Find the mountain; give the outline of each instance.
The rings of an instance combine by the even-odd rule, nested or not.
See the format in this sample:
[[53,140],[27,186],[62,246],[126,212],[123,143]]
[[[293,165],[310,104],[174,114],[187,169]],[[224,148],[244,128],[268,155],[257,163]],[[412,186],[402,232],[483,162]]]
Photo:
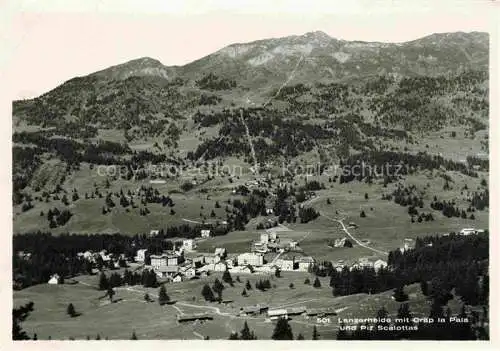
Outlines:
[[[126,129],[136,126],[143,126],[157,119],[176,119],[191,114],[197,105],[219,105],[224,106],[244,104],[250,94],[255,101],[267,99],[283,85],[291,86],[302,83],[311,85],[336,83],[361,84],[386,77],[397,80],[403,77],[434,77],[475,71],[488,72],[488,33],[466,32],[432,34],[423,38],[403,43],[392,43],[348,41],[333,38],[321,31],[298,35],[232,44],[198,60],[182,66],[167,66],[152,58],[144,57],[114,66],[86,76],[72,79],[51,91],[35,99],[14,102],[14,116],[28,119],[32,123],[55,126],[72,121],[109,128],[117,127]],[[155,122],[148,129],[155,129]]]
[[335,39],[323,32],[317,31],[287,37],[266,39],[245,43],[233,44],[200,59],[183,66],[166,66],[156,59],[146,57],[137,59],[102,70],[91,75],[97,77],[108,79],[126,79],[133,76],[153,76],[171,80],[178,77],[190,80],[198,79],[209,73],[230,79],[250,88],[260,87],[279,82],[288,77],[294,71],[294,82],[342,81],[386,74],[409,76],[422,75],[435,75],[452,73],[462,70],[488,70],[489,37],[487,33],[477,32],[466,33],[462,32],[433,34],[419,39],[402,43],[393,43],[350,41]]
[[[158,227],[153,218],[164,219],[167,198],[147,193],[130,209],[120,195],[120,211],[99,191],[107,187],[106,178],[120,190],[127,184],[137,190],[137,182],[147,182],[150,166],[175,164],[188,170],[202,168],[235,160],[244,167],[257,164],[277,173],[280,165],[359,163],[365,160],[381,165],[386,162],[405,162],[409,173],[446,168],[467,175],[475,175],[472,165],[487,168],[487,161],[468,157],[488,152],[489,81],[488,70],[488,35],[484,33],[457,33],[435,34],[406,43],[373,43],[335,39],[322,32],[311,32],[303,35],[234,44],[183,66],[166,66],[157,60],[145,57],[117,65],[86,76],[73,78],[38,98],[13,102],[13,201],[16,206],[15,229],[19,231],[43,228],[81,231],[119,229],[115,223],[137,223],[136,232]],[[86,204],[71,210],[76,216],[66,224],[67,215],[56,222],[32,210],[34,204],[45,213],[61,201],[65,207],[70,194],[73,202]],[[193,185],[180,173],[169,177],[168,192],[188,192]],[[227,190],[244,181],[239,179],[210,179],[195,179],[205,190],[222,184]],[[124,174],[97,179],[94,174],[103,165],[119,165]],[[177,207],[169,214],[175,218],[196,218],[200,211],[185,213]],[[70,193],[75,187],[79,190],[82,201]],[[97,218],[96,226],[87,226]],[[354,180],[342,178],[339,183]]]
[[488,34],[475,32],[471,33],[453,33],[435,34],[406,43],[391,43],[348,41],[335,39],[322,32],[312,32],[299,36],[291,36],[283,38],[261,40],[243,44],[230,45],[214,53],[180,68],[182,75],[193,78],[208,71],[229,78],[244,82],[251,87],[258,86],[274,80],[281,81],[290,75],[297,65],[294,77],[294,82],[342,81],[392,73],[405,76],[446,74],[469,69],[488,69]]
[[134,76],[154,76],[167,79],[172,78],[173,73],[173,69],[165,66],[159,61],[155,59],[147,57],[136,59],[125,63],[110,67],[92,74],[94,76],[110,79],[118,79],[122,80]]

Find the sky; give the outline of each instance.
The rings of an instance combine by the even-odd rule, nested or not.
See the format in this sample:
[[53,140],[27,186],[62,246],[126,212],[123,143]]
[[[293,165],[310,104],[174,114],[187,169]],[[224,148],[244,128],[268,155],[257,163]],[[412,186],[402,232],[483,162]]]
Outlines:
[[266,38],[293,35],[320,30],[335,38],[349,40],[400,42],[416,39],[435,32],[474,31],[490,32],[497,3],[493,1],[439,0],[430,1],[376,0],[289,0],[285,1],[257,0],[236,1],[210,0],[80,0],[18,0],[0,8],[0,36],[4,49],[0,56],[0,66],[7,67],[0,79],[8,82],[13,100],[37,96],[76,76],[81,76],[136,58],[148,56],[159,60],[166,65],[182,65],[205,56],[230,44],[245,42]]

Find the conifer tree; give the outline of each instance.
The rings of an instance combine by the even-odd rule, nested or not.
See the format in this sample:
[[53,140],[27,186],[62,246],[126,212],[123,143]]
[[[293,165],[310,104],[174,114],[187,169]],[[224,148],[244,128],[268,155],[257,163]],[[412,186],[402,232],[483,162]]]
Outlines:
[[107,290],[109,285],[109,284],[108,280],[106,276],[102,271],[99,278],[99,290]]
[[166,289],[164,284],[162,284],[160,288],[158,297],[158,301],[160,305],[163,305],[169,302],[170,299],[168,295],[167,294]]
[[319,339],[319,335],[317,331],[316,325],[314,325],[313,330],[312,340],[317,340]]
[[215,299],[214,295],[212,290],[208,284],[205,284],[203,288],[202,289],[202,295],[206,301],[214,301]]
[[243,340],[255,340],[257,339],[253,331],[250,330],[248,326],[247,321],[245,321],[244,326],[240,333],[240,339]]
[[291,327],[288,322],[287,319],[283,318],[279,318],[277,322],[274,330],[272,335],[272,339],[275,340],[293,340],[293,335]]
[[76,316],[76,312],[73,304],[71,302],[67,307],[67,313],[70,317],[74,317]]

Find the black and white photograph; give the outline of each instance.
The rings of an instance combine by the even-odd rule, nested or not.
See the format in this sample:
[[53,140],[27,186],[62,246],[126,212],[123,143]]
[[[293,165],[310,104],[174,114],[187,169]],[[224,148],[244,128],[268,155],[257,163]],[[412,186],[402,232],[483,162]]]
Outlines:
[[490,327],[490,113],[492,20],[498,7],[495,1],[247,1],[242,3],[227,1],[20,1],[13,16],[9,70],[11,119],[11,196],[7,246],[12,246],[11,268],[12,340],[44,341],[77,340],[328,340],[334,342],[360,340],[434,340],[490,341]]

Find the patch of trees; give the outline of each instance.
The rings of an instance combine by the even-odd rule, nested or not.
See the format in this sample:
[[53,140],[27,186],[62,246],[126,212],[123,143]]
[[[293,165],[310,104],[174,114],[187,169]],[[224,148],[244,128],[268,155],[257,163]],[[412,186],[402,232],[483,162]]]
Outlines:
[[203,113],[199,111],[196,112],[193,117],[193,121],[200,124],[200,126],[205,128],[211,126],[216,125],[222,122],[227,118],[229,114],[229,110],[224,110],[221,112],[212,112],[208,114]]
[[236,87],[236,81],[218,76],[211,72],[202,77],[200,80],[196,80],[196,84],[199,88],[203,89],[212,90],[227,90],[232,89]]
[[[424,280],[433,282],[434,291],[440,291],[441,296],[446,296],[454,286],[458,295],[467,303],[472,304],[482,297],[480,290],[474,290],[471,294],[463,292],[478,283],[486,273],[488,254],[488,234],[481,234],[468,237],[463,237],[452,234],[448,236],[417,238],[415,248],[402,253],[400,250],[390,251],[388,258],[388,268],[382,268],[377,271],[370,267],[349,270],[346,266],[341,272],[336,271],[330,263],[325,263],[326,271],[330,278],[330,284],[333,288],[333,295],[338,296],[362,293],[376,293],[397,288]],[[464,272],[468,272],[469,279],[464,279]]]
[[[68,123],[67,115],[72,116],[78,121],[73,129],[77,134],[86,124],[97,128],[130,130],[132,128],[141,135],[161,135],[164,130],[161,126],[167,124],[169,120],[181,118],[181,111],[196,104],[198,100],[198,94],[187,95],[181,94],[179,90],[179,83],[174,81],[168,82],[160,77],[141,77],[135,76],[124,79],[103,80],[102,77],[90,76],[76,78],[66,82],[48,93],[34,99],[14,102],[13,106],[15,113],[25,116],[28,123],[37,124],[43,127],[53,126],[58,130]],[[74,135],[78,137],[83,137],[79,134]]]
[[61,211],[59,209],[55,208],[54,209],[50,209],[47,213],[47,219],[49,223],[50,228],[55,228],[59,226],[64,226],[70,219],[73,215],[69,210],[65,209]]
[[[262,116],[259,109],[244,109],[246,123],[253,140],[254,147],[258,162],[263,162],[276,157],[295,157],[304,152],[311,151],[316,145],[316,141],[321,139],[328,140],[335,137],[335,133],[322,127],[321,125],[304,123],[301,119],[285,118],[274,110],[266,110],[266,116]],[[250,160],[251,151],[247,142],[246,129],[242,123],[239,114],[231,112],[221,121],[222,125],[219,132],[219,136],[206,140],[199,145],[195,151],[188,154],[188,159],[197,160],[202,156],[207,160],[223,156],[241,156]]]
[[317,212],[314,208],[310,207],[306,208],[301,208],[299,209],[299,213],[300,223],[307,223],[315,219],[319,216],[319,212]]
[[255,283],[255,288],[262,291],[265,291],[271,288],[271,284],[269,279],[263,279],[265,280],[260,280]]
[[12,313],[12,319],[13,323],[12,328],[12,340],[30,340],[30,338],[26,332],[22,329],[21,324],[23,322],[28,318],[30,314],[34,309],[34,304],[31,300],[30,302],[17,308],[13,308]]
[[476,208],[478,210],[484,210],[484,209],[489,207],[489,191],[490,190],[486,189],[481,192],[474,192],[470,201],[471,205],[472,206]]
[[231,333],[229,340],[257,340],[257,338],[254,333],[254,332],[250,330],[246,321],[245,321],[242,329],[238,335],[238,332]]
[[213,95],[201,94],[199,101],[199,105],[217,105],[222,99],[216,95]]
[[[437,130],[451,122],[457,122],[468,117],[471,112],[480,112],[487,116],[488,106],[488,99],[487,90],[479,88],[487,81],[487,72],[481,71],[469,71],[450,76],[443,75],[432,77],[428,76],[406,77],[395,84],[396,88],[392,91],[374,95],[371,100],[370,109],[378,115],[380,121],[387,125],[399,125],[408,130]],[[461,103],[455,99],[452,104],[443,103],[441,99],[453,98],[462,95],[466,96],[467,101]],[[384,83],[378,86],[385,86]]]
[[[63,234],[55,237],[50,233],[34,232],[36,233],[19,234],[13,235],[13,275],[16,288],[22,288],[41,283],[46,283],[52,275],[56,273],[62,277],[72,277],[78,274],[91,274],[93,268],[103,268],[104,264],[101,260],[97,260],[94,264],[78,256],[78,253],[87,251],[98,252],[105,250],[116,257],[123,253],[131,261],[135,255],[137,248],[146,248],[149,254],[158,254],[164,251],[173,249],[173,242],[166,239],[165,235],[161,236],[138,235],[130,236],[115,234],[107,234],[74,235]],[[32,255],[27,259],[16,254],[21,251]],[[128,280],[127,284],[134,285]]]
[[22,202],[23,194],[22,196],[21,190],[25,188],[30,182],[35,171],[41,163],[41,157],[42,151],[36,147],[26,147],[14,146],[12,149],[12,159],[13,165],[12,169],[13,189],[13,196],[14,204],[18,204]]
[[[472,212],[474,207],[469,207],[466,211],[457,207],[454,201],[439,201],[435,195],[433,203],[431,201],[430,207],[434,210],[439,211],[445,216],[449,218],[454,217],[461,218],[465,219],[468,218],[467,212]],[[474,218],[469,218],[472,219]]]
[[385,178],[389,181],[401,176],[412,174],[419,170],[430,170],[439,169],[443,167],[447,170],[460,172],[465,175],[477,177],[477,172],[473,171],[465,164],[446,159],[437,155],[431,155],[425,152],[419,152],[414,154],[389,151],[371,150],[351,155],[340,162],[341,172],[339,179],[340,184],[356,180],[361,181],[364,179],[368,181],[373,178]]
[[102,272],[100,273],[98,283],[98,289],[101,290],[106,291],[111,288],[111,289],[122,286],[126,285],[130,286],[139,285],[143,285],[144,287],[148,287],[155,288],[159,285],[157,279],[156,273],[152,270],[148,269],[143,270],[142,273],[136,272],[130,272],[127,268],[121,276],[118,272],[114,272],[107,276]]

